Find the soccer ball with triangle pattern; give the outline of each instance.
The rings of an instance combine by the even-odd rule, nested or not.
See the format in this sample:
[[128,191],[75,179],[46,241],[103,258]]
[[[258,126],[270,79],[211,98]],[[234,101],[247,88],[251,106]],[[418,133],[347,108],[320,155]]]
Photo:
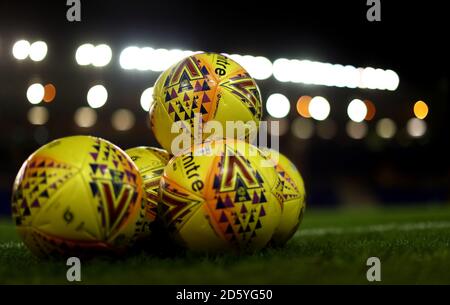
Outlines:
[[[194,136],[204,140],[211,137],[222,138],[231,136],[249,141],[256,134],[262,115],[261,99],[259,89],[253,78],[237,63],[228,57],[217,53],[200,53],[185,58],[162,73],[155,83],[153,94],[153,102],[149,112],[150,116],[151,127],[157,140],[163,148],[173,154],[189,147],[194,143]],[[173,123],[178,124],[178,130],[186,130],[191,138],[190,144],[180,148],[177,142],[172,141],[183,132],[171,132]],[[200,126],[205,126],[210,120],[219,123],[222,128],[221,134],[217,135],[218,131],[216,127],[213,134],[200,127],[198,132],[195,127],[196,117],[202,120]],[[243,122],[241,130],[237,131],[231,130],[227,131],[226,122]]]
[[90,256],[96,254],[109,254],[126,249],[137,237],[136,226],[142,211],[142,179],[133,161],[118,147],[103,139],[87,136],[73,136],[55,140],[43,146],[33,153],[23,164],[14,182],[12,200],[12,213],[18,232],[25,244],[32,252],[41,257],[73,255],[78,256]]
[[292,162],[287,157],[275,150],[271,149],[262,149],[263,154],[269,157],[273,162],[273,166],[277,173],[282,184],[281,191],[281,205],[282,209],[280,225],[276,229],[271,241],[271,244],[275,246],[282,246],[294,235],[301,223],[304,215],[306,205],[305,202],[305,189],[303,180],[301,174]]
[[166,167],[161,182],[161,198],[158,211],[175,240],[188,249],[200,252],[224,252],[228,251],[237,252],[258,250],[266,246],[280,222],[281,208],[278,195],[281,184],[278,176],[273,166],[262,166],[265,159],[260,150],[254,146],[245,142],[231,139],[201,143],[192,149],[172,158]]
[[141,229],[137,229],[140,233],[139,239],[145,239],[149,237],[152,232],[152,228],[155,223],[159,198],[159,192],[160,180],[164,169],[170,158],[169,154],[165,150],[153,147],[140,146],[128,149],[125,151],[130,157],[138,168],[143,181],[143,185],[145,208],[142,212],[143,214],[143,221],[138,224]]

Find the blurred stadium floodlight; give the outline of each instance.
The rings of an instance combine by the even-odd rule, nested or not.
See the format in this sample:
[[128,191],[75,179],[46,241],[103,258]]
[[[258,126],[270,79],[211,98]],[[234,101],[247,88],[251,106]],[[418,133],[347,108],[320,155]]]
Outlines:
[[108,93],[106,89],[103,85],[96,85],[92,87],[88,90],[87,97],[87,101],[90,107],[93,108],[99,108],[103,106],[106,102],[108,97]]
[[286,117],[289,113],[290,109],[290,103],[287,97],[282,94],[278,93],[274,93],[269,96],[266,103],[266,109],[269,115],[275,118],[282,118]]
[[86,128],[92,127],[95,124],[97,120],[97,114],[95,110],[89,107],[81,107],[76,110],[76,111],[74,115],[74,120],[75,122],[79,127]]
[[176,49],[171,50],[163,49],[154,49],[150,47],[145,47],[141,48],[136,46],[131,46],[124,49],[120,54],[119,63],[122,68],[128,70],[150,71],[161,72],[168,68],[173,64],[185,57],[193,54],[195,52],[189,51],[184,51]]
[[41,61],[46,57],[48,49],[47,44],[43,41],[37,41],[33,43],[32,43],[30,47],[30,50],[29,55],[31,60],[36,61]]
[[153,92],[154,88],[152,87],[148,87],[150,88],[145,89],[142,94],[140,100],[140,104],[143,110],[148,112],[153,102]]
[[19,60],[23,60],[27,58],[29,56],[30,48],[30,43],[26,40],[19,40],[14,44],[12,49],[12,53],[15,58]]
[[[338,64],[325,63],[314,61],[282,58],[276,59],[273,63],[265,57],[261,56],[257,56],[221,53],[228,56],[240,64],[248,71],[250,75],[256,79],[261,80],[267,79],[273,75],[275,79],[281,82],[288,82],[330,86],[354,88],[386,90],[395,91],[399,84],[399,77],[396,72],[390,70],[376,69],[371,67],[361,68],[356,68],[350,65],[345,66]],[[155,49],[148,47],[144,47],[130,46],[121,51],[119,63],[123,69],[131,70],[152,71],[159,72],[163,71],[183,58],[198,52],[178,50]]]
[[36,104],[40,103],[43,99],[45,94],[45,90],[43,85],[39,83],[34,83],[28,87],[26,94],[28,101],[32,104]]
[[26,40],[19,40],[13,45],[12,49],[12,53],[15,58],[19,60],[23,60],[29,57],[33,61],[37,61],[35,62],[42,61],[46,57],[48,49],[47,44],[43,41],[37,41],[30,44],[30,42]]
[[304,140],[308,139],[312,137],[314,133],[314,127],[313,121],[305,118],[296,118],[292,123],[291,127],[291,131],[294,136],[300,139]]
[[49,114],[48,110],[44,107],[40,106],[35,106],[31,108],[30,108],[28,112],[28,119],[31,124],[36,125],[43,125],[47,122],[49,118]]
[[387,118],[383,118],[378,121],[376,125],[376,132],[378,136],[384,139],[388,139],[393,138],[395,134],[397,129],[395,122],[391,119]]
[[347,108],[347,113],[350,119],[355,122],[362,122],[365,118],[367,114],[367,107],[365,103],[362,100],[358,99],[353,99],[349,104]]
[[135,118],[133,112],[127,109],[118,109],[112,114],[111,121],[113,128],[119,131],[126,131],[130,129],[134,126],[135,122]]
[[427,125],[425,121],[417,118],[412,118],[408,120],[406,127],[406,129],[409,135],[414,138],[419,138],[425,135],[425,134],[427,130]]
[[308,106],[308,110],[311,117],[316,120],[321,121],[325,120],[329,115],[330,113],[330,105],[328,101],[323,97],[319,96],[316,96],[311,99]]
[[351,120],[347,122],[346,127],[346,131],[349,137],[353,139],[358,140],[362,139],[366,136],[368,131],[368,127],[366,123],[364,122],[355,122]]
[[414,115],[419,119],[425,119],[428,114],[429,110],[429,108],[427,104],[424,101],[420,100],[414,104],[413,109]]
[[112,58],[112,51],[110,47],[106,44],[102,44],[95,46],[89,42],[78,47],[75,54],[75,59],[79,65],[89,65],[91,64],[96,67],[102,67],[108,65]]
[[243,56],[238,54],[233,54],[228,56],[245,68],[252,77],[259,80],[263,80],[268,78],[272,75],[273,71],[273,66],[270,60],[264,57],[260,56],[255,56],[247,55]]
[[276,79],[281,82],[288,82],[309,84],[330,86],[354,88],[388,90],[395,91],[399,84],[399,78],[396,72],[389,70],[375,69],[370,67],[364,68],[356,68],[350,65],[344,66],[337,64],[324,63],[315,61],[279,58],[273,62],[273,74]]

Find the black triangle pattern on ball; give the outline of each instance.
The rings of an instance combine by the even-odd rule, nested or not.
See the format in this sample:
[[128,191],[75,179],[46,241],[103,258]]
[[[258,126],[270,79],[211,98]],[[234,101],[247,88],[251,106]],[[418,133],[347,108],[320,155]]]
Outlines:
[[[102,235],[109,236],[119,228],[121,223],[128,217],[130,208],[136,205],[138,200],[137,181],[137,175],[134,166],[124,153],[117,149],[112,144],[105,142],[101,142],[97,138],[91,148],[94,151],[88,152],[91,157],[89,165],[91,172],[89,176],[89,188],[91,197],[95,202],[102,226]],[[98,158],[101,154],[104,158]]]
[[[264,186],[264,181],[258,171],[253,168],[252,164],[248,159],[233,148],[229,147],[232,151],[228,154],[227,148],[216,165],[217,171],[212,173],[213,176],[211,185],[211,189],[216,193],[214,209],[219,213],[214,214],[217,222],[224,232],[226,232],[227,240],[242,245],[249,245],[253,239],[258,237],[257,230],[261,229],[263,224],[262,218],[266,216],[266,211],[264,206],[267,201]],[[225,179],[232,179],[233,184],[226,183],[223,191],[222,181],[230,170],[233,176],[232,178],[228,177]],[[237,166],[238,169],[227,168],[227,171],[222,167]],[[223,215],[227,215],[227,223]],[[231,208],[231,204],[226,204],[227,202],[232,203],[233,208]],[[249,181],[248,179],[254,179],[254,182]],[[245,175],[245,182],[242,175]],[[230,191],[231,184],[233,187]],[[233,160],[227,159],[231,157]],[[230,205],[230,208],[226,207]]]
[[[170,68],[166,77],[162,88],[165,104],[165,108],[171,119],[175,122],[193,119],[196,112],[204,116],[208,115],[212,108],[211,106],[206,107],[202,104],[211,102],[211,97],[207,93],[213,90],[211,85],[214,82],[206,66],[201,63],[201,61],[194,57],[189,57]],[[213,82],[210,85],[209,81]]]
[[24,174],[17,188],[13,197],[12,204],[13,217],[18,225],[22,224],[30,216],[36,211],[45,205],[54,193],[59,189],[76,173],[77,169],[67,164],[48,157],[43,157],[38,155],[26,166]]

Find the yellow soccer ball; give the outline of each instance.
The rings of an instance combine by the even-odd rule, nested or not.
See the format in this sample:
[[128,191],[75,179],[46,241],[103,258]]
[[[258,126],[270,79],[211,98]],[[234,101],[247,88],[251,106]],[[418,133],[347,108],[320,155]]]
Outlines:
[[282,246],[294,235],[301,223],[304,215],[306,205],[305,202],[305,191],[304,182],[300,173],[292,162],[284,155],[272,149],[262,149],[263,153],[270,158],[274,163],[273,165],[281,181],[282,185],[280,189],[282,210],[280,223],[275,232],[272,238],[271,243],[276,246]]
[[164,169],[170,158],[169,154],[165,150],[157,148],[141,146],[139,147],[131,148],[125,151],[135,163],[139,170],[141,176],[143,180],[143,184],[145,207],[143,211],[143,221],[139,223],[140,227],[140,238],[145,238],[149,236],[152,231],[151,227],[157,216],[157,210],[159,198],[159,190],[161,177]]
[[188,249],[200,252],[237,252],[258,250],[267,245],[280,221],[281,207],[276,194],[276,189],[281,185],[277,174],[272,166],[266,166],[266,160],[258,148],[243,141],[228,139],[203,143],[196,146],[191,150],[172,158],[166,167],[161,182],[161,200],[158,211],[176,241]]
[[[172,66],[161,74],[155,84],[153,94],[153,102],[149,112],[152,130],[156,138],[162,147],[173,154],[190,147],[194,142],[194,138],[200,139],[196,144],[206,139],[232,137],[244,140],[252,140],[256,134],[262,114],[261,99],[259,89],[253,78],[237,63],[228,57],[220,54],[212,53],[199,53],[186,58]],[[236,133],[233,127],[227,128],[226,121],[238,122],[241,124]],[[207,123],[213,121],[218,123],[220,128],[205,128]],[[173,123],[177,124],[173,133],[171,132]],[[188,144],[182,140],[188,135]]]
[[139,221],[142,207],[142,179],[137,168],[129,157],[118,147],[103,139],[87,136],[72,136],[53,141],[43,146],[33,153],[23,164],[14,182],[12,201],[12,214],[19,234],[27,247],[38,256],[90,256],[97,253],[108,254],[125,249],[134,242],[137,235],[135,223]]

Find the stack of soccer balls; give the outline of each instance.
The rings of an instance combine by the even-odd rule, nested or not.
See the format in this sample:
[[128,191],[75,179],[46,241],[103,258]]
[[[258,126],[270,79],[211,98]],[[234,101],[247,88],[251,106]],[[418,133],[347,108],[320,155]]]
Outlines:
[[[270,245],[283,245],[292,237],[301,222],[305,207],[305,192],[302,178],[293,164],[284,156],[273,150],[258,148],[249,143],[259,124],[262,114],[260,94],[256,83],[240,65],[223,55],[212,53],[200,53],[184,59],[163,72],[156,82],[150,116],[153,133],[163,148],[137,147],[125,151],[103,139],[87,136],[75,136],[58,139],[41,147],[25,161],[13,183],[12,212],[20,236],[31,251],[39,256],[94,255],[100,254],[123,253],[139,241],[145,241],[154,234],[154,224],[161,222],[170,239],[189,250],[201,252],[234,252],[255,251]],[[243,121],[243,137],[217,136],[208,123],[217,123],[213,129],[225,128],[228,122]],[[196,121],[203,123],[197,131]],[[178,134],[173,133],[174,126],[178,127]]]

